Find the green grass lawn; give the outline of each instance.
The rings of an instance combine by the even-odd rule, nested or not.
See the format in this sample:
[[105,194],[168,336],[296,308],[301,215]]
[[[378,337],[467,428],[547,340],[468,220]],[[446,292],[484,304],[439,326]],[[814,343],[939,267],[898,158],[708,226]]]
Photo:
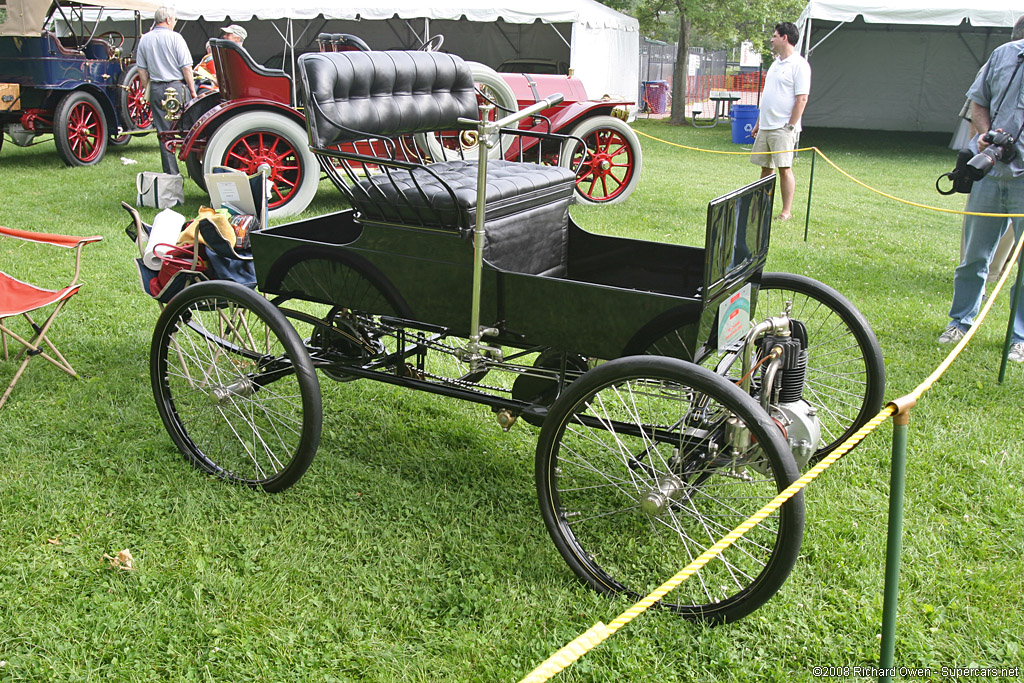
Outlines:
[[[595,622],[613,619],[631,604],[598,596],[576,583],[547,536],[537,508],[532,475],[537,430],[521,422],[505,435],[486,408],[362,381],[340,384],[322,377],[325,419],[319,455],[301,482],[282,494],[269,495],[215,481],[191,468],[173,446],[157,415],[149,383],[149,343],[159,308],[140,292],[120,201],[133,202],[136,172],[160,168],[155,138],[148,136],[116,150],[94,168],[65,168],[50,143],[20,150],[8,141],[0,155],[0,224],[25,229],[105,236],[86,250],[83,288],[52,332],[83,377],[76,381],[37,360],[0,413],[0,680],[355,681],[515,681]],[[1003,386],[996,381],[1010,298],[1007,290],[974,341],[911,416],[904,549],[896,664],[911,667],[961,666],[1019,666],[1024,567],[1020,534],[1024,526],[1024,371],[1013,365]],[[886,425],[811,485],[806,493],[807,525],[801,557],[786,585],[765,607],[737,624],[707,629],[654,609],[554,679],[565,681],[805,681],[816,666],[876,666],[881,618],[891,425]],[[960,217],[908,207],[867,192],[817,161],[808,242],[803,240],[810,156],[800,156],[794,221],[774,224],[769,269],[811,275],[843,292],[872,322],[885,356],[890,400],[911,391],[946,355],[934,341],[946,323],[960,236]],[[746,158],[686,151],[643,138],[644,172],[635,194],[620,207],[574,207],[575,220],[596,232],[702,245],[707,201],[758,177]],[[963,196],[937,196],[933,180],[954,163],[944,136],[809,130],[801,144],[818,146],[853,176],[901,198],[952,209],[963,208]],[[71,266],[65,251],[56,254],[7,241],[0,244],[0,268],[25,278],[57,284]],[[699,131],[640,120],[636,129],[677,143],[734,152],[727,127]],[[325,181],[308,216],[345,206]],[[136,571],[111,570],[102,555],[130,549]],[[205,196],[186,180],[186,213],[195,212]],[[15,365],[0,362],[0,386],[10,381]]]

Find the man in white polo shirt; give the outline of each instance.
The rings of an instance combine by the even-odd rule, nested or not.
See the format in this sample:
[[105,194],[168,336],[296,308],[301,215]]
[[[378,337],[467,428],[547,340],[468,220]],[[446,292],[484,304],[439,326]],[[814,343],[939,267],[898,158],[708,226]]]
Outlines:
[[761,178],[777,171],[783,207],[778,217],[781,221],[790,219],[796,180],[792,171],[793,151],[798,146],[802,115],[810,92],[811,72],[809,63],[794,50],[800,36],[797,27],[788,21],[776,25],[771,40],[771,51],[778,56],[767,72],[760,103],[759,119],[753,130],[755,141],[750,159],[752,163],[762,167]]

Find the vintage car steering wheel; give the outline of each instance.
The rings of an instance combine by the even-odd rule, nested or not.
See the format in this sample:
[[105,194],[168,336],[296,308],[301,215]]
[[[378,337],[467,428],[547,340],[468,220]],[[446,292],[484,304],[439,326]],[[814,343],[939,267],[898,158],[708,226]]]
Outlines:
[[444,38],[443,34],[437,34],[422,42],[419,48],[420,51],[430,52],[437,51],[440,49],[444,42]]
[[124,34],[116,30],[112,30],[103,33],[96,37],[106,43],[113,50],[117,50],[121,48],[125,42],[125,38]]

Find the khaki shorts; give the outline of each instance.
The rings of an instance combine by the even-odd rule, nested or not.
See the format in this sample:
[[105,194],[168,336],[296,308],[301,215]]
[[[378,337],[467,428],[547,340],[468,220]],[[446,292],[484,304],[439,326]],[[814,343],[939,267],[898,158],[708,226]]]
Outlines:
[[[759,129],[752,150],[750,159],[751,163],[766,168],[788,168],[792,167],[794,156],[793,152],[799,145],[799,131],[788,132],[785,128],[767,130]],[[771,154],[768,152],[781,152]]]

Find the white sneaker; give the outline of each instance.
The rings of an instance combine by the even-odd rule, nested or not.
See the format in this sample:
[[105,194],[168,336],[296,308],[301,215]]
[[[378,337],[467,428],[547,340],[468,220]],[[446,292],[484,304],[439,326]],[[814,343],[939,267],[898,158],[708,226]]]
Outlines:
[[1008,360],[1020,363],[1024,363],[1024,343],[1020,342],[1011,344],[1008,356]]
[[947,344],[959,342],[964,337],[966,333],[954,325],[949,325],[938,338],[937,342],[940,344]]

